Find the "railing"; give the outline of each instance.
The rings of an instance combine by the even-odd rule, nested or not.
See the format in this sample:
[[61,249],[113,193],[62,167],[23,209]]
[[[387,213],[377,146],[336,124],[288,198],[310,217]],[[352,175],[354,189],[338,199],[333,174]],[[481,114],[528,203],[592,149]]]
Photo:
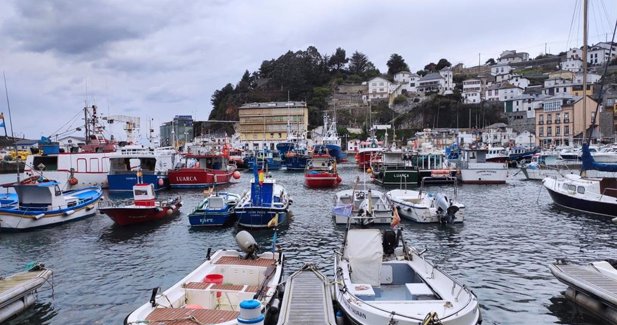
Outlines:
[[569,119],[564,119],[563,122],[565,123],[569,123]]
[[539,125],[543,125],[544,123],[544,121],[539,121],[538,123]]
[[552,124],[552,121],[551,120],[547,120],[546,122],[547,126],[548,124]]
[[561,123],[560,120],[555,120],[555,124],[560,124]]

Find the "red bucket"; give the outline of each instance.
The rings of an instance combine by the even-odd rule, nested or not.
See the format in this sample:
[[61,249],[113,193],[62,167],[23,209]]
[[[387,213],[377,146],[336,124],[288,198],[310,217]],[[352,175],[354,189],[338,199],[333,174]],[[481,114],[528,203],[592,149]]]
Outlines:
[[223,284],[223,279],[224,278],[222,274],[208,274],[204,277],[203,282],[205,283]]

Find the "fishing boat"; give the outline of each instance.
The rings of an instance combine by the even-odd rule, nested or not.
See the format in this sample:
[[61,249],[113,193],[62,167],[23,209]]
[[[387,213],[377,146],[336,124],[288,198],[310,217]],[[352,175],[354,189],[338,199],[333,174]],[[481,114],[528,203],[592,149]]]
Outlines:
[[275,179],[269,174],[266,176],[264,170],[257,171],[256,167],[253,167],[254,177],[251,181],[251,186],[249,191],[243,195],[235,208],[235,213],[238,220],[238,225],[250,228],[265,228],[273,224],[282,224],[286,222],[288,218],[288,211],[291,200],[287,192],[284,187],[276,183]]
[[373,156],[370,162],[370,172],[372,177],[375,182],[381,185],[417,184],[418,184],[419,180],[418,178],[419,172],[417,167],[413,165],[410,155],[400,149],[393,147],[383,151],[381,156],[377,157]]
[[40,263],[30,263],[27,267],[27,271],[17,273],[4,277],[0,277],[0,323],[1,323],[22,312],[35,303],[38,289],[46,283],[50,283],[52,278],[53,272]]
[[384,150],[382,143],[378,141],[373,132],[367,141],[360,142],[358,151],[355,156],[356,164],[360,169],[365,170],[370,167],[371,161],[376,161],[380,159]]
[[240,195],[228,192],[214,192],[209,195],[201,201],[201,202],[188,216],[191,227],[198,227],[221,226],[230,225],[235,219],[234,208],[240,200]]
[[464,210],[464,205],[457,201],[457,190],[456,186],[457,178],[449,176],[449,180],[453,187],[452,196],[448,196],[442,192],[429,192],[425,190],[423,181],[419,190],[398,189],[387,192],[386,196],[403,218],[420,223],[441,223],[446,224],[463,222],[464,218],[463,212]]
[[96,105],[84,108],[85,120],[85,143],[73,148],[67,152],[62,151],[57,142],[52,142],[48,137],[42,137],[38,144],[40,153],[29,155],[26,159],[26,164],[24,168],[23,178],[27,178],[44,172],[46,177],[57,181],[62,190],[76,189],[87,186],[100,186],[104,189],[108,187],[107,177],[110,165],[109,158],[117,151],[117,142],[107,139],[103,134],[104,127],[100,124]]
[[210,248],[206,257],[206,261],[164,292],[159,292],[157,288],[153,289],[150,300],[128,315],[124,321],[124,325],[151,324],[163,325],[182,324],[262,324],[274,316],[273,312],[279,308],[280,303],[275,294],[283,273],[284,256],[281,250],[258,253],[259,247],[251,235],[244,230],[236,234],[236,240],[242,251],[228,250],[219,250],[210,256]]
[[347,160],[347,155],[341,148],[341,140],[338,134],[337,127],[336,119],[334,118],[330,119],[328,115],[324,113],[324,118],[323,133],[319,136],[320,140],[319,143],[314,146],[314,151],[322,151],[326,152],[334,158],[335,158],[337,163],[344,162]]
[[310,160],[310,156],[307,149],[303,147],[295,148],[288,151],[284,154],[283,165],[287,171],[303,171],[306,169],[308,161]]
[[389,224],[392,220],[392,207],[385,194],[378,190],[366,189],[355,189],[355,185],[353,190],[343,190],[336,193],[334,197],[334,206],[332,209],[332,214],[335,219],[335,224],[347,224],[352,216],[351,221],[355,223],[372,224]]
[[582,307],[594,315],[611,324],[617,324],[617,294],[614,289],[617,285],[617,261],[613,260],[598,261],[583,265],[570,263],[564,259],[559,259],[554,263],[550,264],[549,268],[552,274],[561,282],[569,286],[565,292],[565,297],[569,300]]
[[116,153],[110,155],[109,160],[110,168],[107,176],[108,188],[109,191],[133,191],[133,186],[138,183],[137,172],[142,174],[143,183],[153,184],[156,191],[169,187],[168,175],[168,171],[173,168],[176,156],[176,151],[171,148],[144,148],[143,146],[129,145],[118,149]]
[[465,184],[505,184],[508,176],[508,169],[506,163],[488,162],[486,158],[488,150],[483,148],[467,148],[462,150],[462,155],[456,163],[457,166],[460,171],[459,179]]
[[283,165],[283,161],[278,151],[273,151],[266,149],[257,151],[252,155],[245,157],[245,164],[251,171],[255,167],[258,169],[277,170],[281,169]]
[[335,255],[333,268],[336,301],[352,324],[391,324],[406,325],[429,324],[458,325],[472,325],[481,323],[480,306],[477,298],[470,289],[428,261],[422,253],[407,245],[400,228],[396,231],[389,229],[384,230],[368,228],[364,229],[356,229],[348,226],[341,249]]
[[228,165],[228,157],[221,152],[217,151],[206,152],[188,153],[183,156],[179,165],[168,172],[169,183],[171,188],[204,188],[229,183],[233,177],[237,179],[241,175],[235,172],[235,165]]
[[179,208],[183,205],[179,196],[165,200],[156,200],[156,197],[154,184],[144,183],[140,175],[138,174],[139,183],[133,186],[133,201],[130,205],[111,201],[106,201],[99,206],[99,211],[108,216],[117,224],[122,226],[126,225],[149,222],[171,217],[179,213]]
[[18,198],[17,203],[0,206],[0,230],[12,231],[25,230],[54,225],[95,215],[97,204],[102,195],[102,189],[98,187],[89,187],[78,190],[62,191],[58,182],[39,176],[34,176],[19,182],[2,186],[14,188]]
[[314,154],[307,164],[304,175],[305,185],[309,188],[332,188],[337,186],[341,183],[341,178],[338,173],[335,159],[325,152],[324,154]]

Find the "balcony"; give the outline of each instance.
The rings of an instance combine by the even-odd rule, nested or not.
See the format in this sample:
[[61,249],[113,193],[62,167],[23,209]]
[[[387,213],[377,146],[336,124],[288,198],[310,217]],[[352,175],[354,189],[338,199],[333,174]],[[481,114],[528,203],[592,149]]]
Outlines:
[[552,121],[551,120],[547,120],[546,122],[547,126],[548,124],[552,124]]
[[563,122],[565,123],[569,123],[570,122],[569,119],[564,119]]
[[544,121],[539,121],[538,123],[539,125],[543,125],[544,123]]
[[560,120],[555,120],[555,124],[560,124],[561,123]]

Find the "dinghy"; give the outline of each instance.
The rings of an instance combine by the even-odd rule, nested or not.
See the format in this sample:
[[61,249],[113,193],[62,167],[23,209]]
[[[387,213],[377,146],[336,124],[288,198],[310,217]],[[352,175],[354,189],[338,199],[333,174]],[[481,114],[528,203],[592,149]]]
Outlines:
[[28,269],[28,271],[16,273],[6,277],[0,277],[0,323],[1,323],[23,311],[35,303],[38,288],[48,282],[52,276],[52,271],[45,268],[43,264],[37,263],[33,263]]
[[189,217],[190,226],[195,227],[220,226],[229,225],[234,221],[234,208],[240,200],[240,195],[228,192],[215,192],[206,197],[202,201],[188,217]]
[[473,292],[424,258],[423,254],[407,246],[402,236],[402,231],[371,229],[352,229],[348,227],[341,251],[335,254],[334,264],[336,300],[350,321],[355,324],[394,324],[403,325],[432,324],[455,325],[471,325],[481,323],[479,304]]
[[[170,288],[161,293],[155,287],[149,301],[127,316],[124,325],[151,324],[161,325],[192,324],[256,324],[271,316],[272,311],[278,310],[280,302],[274,297],[283,272],[284,257],[282,251],[258,253],[258,245],[248,232],[242,231],[236,235],[236,240],[243,252],[232,250],[218,250],[213,255],[207,254],[206,261]],[[252,316],[248,320],[246,313],[242,314],[243,309],[250,309]]]
[[334,216],[336,224],[347,224],[351,216],[355,217],[350,219],[352,223],[373,224],[389,224],[392,220],[392,207],[383,192],[377,190],[367,189],[361,189],[359,190],[353,189],[340,191],[335,194],[334,201],[334,206],[332,209],[332,215]]

